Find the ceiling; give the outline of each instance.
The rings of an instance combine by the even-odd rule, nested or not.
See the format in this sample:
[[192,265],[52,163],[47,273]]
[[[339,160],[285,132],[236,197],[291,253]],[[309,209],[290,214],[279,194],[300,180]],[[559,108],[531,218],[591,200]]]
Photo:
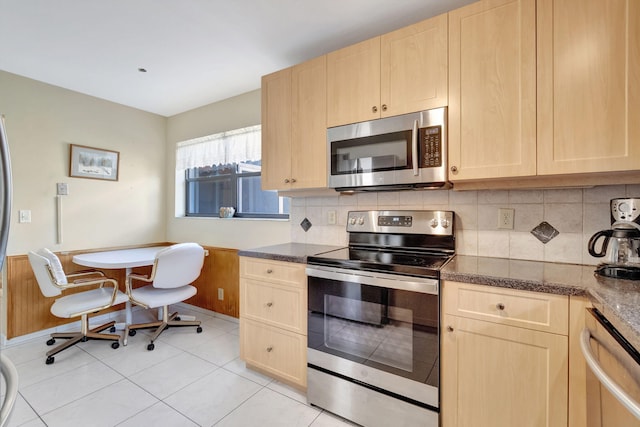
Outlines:
[[149,0],[0,0],[0,69],[12,73],[164,116],[170,116],[259,88],[261,76],[354,43],[407,25],[467,4],[474,0]]

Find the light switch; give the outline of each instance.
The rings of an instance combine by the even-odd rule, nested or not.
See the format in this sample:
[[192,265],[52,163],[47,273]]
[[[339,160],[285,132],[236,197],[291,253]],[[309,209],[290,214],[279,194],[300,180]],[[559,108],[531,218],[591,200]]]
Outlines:
[[31,223],[31,211],[29,210],[19,210],[19,223]]

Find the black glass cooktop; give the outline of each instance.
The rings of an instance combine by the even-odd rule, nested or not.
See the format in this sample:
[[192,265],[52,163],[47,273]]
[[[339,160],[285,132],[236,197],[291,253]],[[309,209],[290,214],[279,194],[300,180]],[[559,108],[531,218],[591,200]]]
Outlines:
[[345,248],[317,255],[308,257],[307,262],[311,265],[322,265],[348,269],[368,271],[376,271],[425,277],[439,278],[439,271],[451,257],[451,255],[439,253],[379,249],[355,248]]

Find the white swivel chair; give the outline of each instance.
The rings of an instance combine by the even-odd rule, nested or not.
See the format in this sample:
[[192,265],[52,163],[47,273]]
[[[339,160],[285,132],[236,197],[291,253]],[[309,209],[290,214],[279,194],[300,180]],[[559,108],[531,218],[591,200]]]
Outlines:
[[114,321],[89,329],[88,314],[96,312],[127,301],[129,297],[124,293],[119,291],[117,280],[106,277],[99,271],[84,271],[66,275],[57,256],[46,248],[34,252],[29,252],[28,257],[42,294],[46,297],[55,297],[61,295],[63,290],[73,289],[90,286],[96,288],[71,294],[56,299],[50,309],[52,314],[60,318],[81,317],[81,332],[55,333],[51,334],[51,338],[47,341],[47,345],[53,345],[58,337],[69,340],[46,353],[46,364],[54,363],[54,355],[81,341],[92,339],[108,340],[113,341],[111,345],[114,349],[118,348],[120,336],[116,334],[106,334],[100,332],[110,328],[115,332]]
[[[126,325],[123,342],[127,345],[127,336],[134,336],[137,329],[157,328],[147,347],[150,351],[154,349],[154,342],[165,329],[176,326],[196,326],[197,333],[203,332],[199,321],[193,320],[192,321],[180,320],[177,313],[168,316],[168,306],[187,300],[197,293],[197,289],[190,284],[199,277],[204,261],[205,251],[201,246],[195,243],[183,243],[173,245],[158,252],[154,261],[150,277],[134,274],[130,274],[127,279],[127,292],[131,302],[147,309],[162,307],[162,318],[155,322]],[[139,281],[151,284],[133,289],[134,282]]]

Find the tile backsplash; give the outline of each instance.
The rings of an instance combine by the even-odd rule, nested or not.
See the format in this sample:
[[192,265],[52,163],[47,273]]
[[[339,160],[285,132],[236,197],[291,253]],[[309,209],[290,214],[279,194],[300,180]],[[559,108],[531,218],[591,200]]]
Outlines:
[[[346,221],[349,210],[387,209],[430,209],[453,210],[456,215],[456,250],[457,254],[579,264],[596,264],[602,261],[589,255],[586,244],[595,231],[610,228],[609,205],[610,199],[624,197],[640,197],[640,185],[617,185],[577,189],[510,190],[493,191],[489,190],[467,191],[442,190],[363,193],[322,197],[301,197],[291,199],[291,238],[292,242],[337,245],[347,245]],[[544,221],[554,227],[559,234],[544,244],[530,232]],[[498,208],[514,208],[514,228],[510,230],[498,229]],[[337,224],[331,226],[328,221],[332,210],[336,213]],[[306,232],[300,225],[306,217],[312,225]]]

